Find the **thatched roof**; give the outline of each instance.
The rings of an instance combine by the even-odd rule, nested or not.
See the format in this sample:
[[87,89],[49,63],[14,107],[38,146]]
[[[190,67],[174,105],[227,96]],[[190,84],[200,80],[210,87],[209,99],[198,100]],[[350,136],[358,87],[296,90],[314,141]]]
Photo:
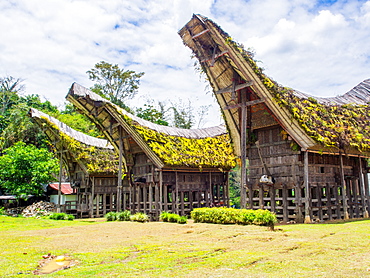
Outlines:
[[[358,154],[365,154],[370,152],[370,112],[368,104],[370,97],[370,78],[364,81],[343,96],[328,98],[313,97],[283,86],[274,81],[265,75],[253,59],[253,54],[244,50],[243,46],[237,43],[214,22],[200,15],[195,15],[179,32],[185,45],[191,48],[212,86],[219,104],[224,110],[225,119],[235,144],[236,152],[240,154],[239,144],[240,124],[240,104],[241,94],[246,94],[247,102],[252,111],[263,110],[271,115],[274,123],[281,125],[284,129],[303,150],[318,150],[334,152],[339,149],[344,149],[347,153]],[[251,128],[257,128],[262,126],[253,127],[253,114]],[[239,83],[234,85],[237,78]],[[238,88],[243,88],[240,92]]]
[[63,149],[63,159],[69,171],[74,171],[73,162],[77,162],[85,173],[94,174],[100,173],[101,174],[116,173],[118,170],[118,159],[113,147],[107,140],[89,136],[73,129],[51,116],[31,107],[29,114],[45,133],[51,142],[56,152],[57,152]]
[[[209,128],[197,129],[183,129],[159,125],[147,121],[133,115],[104,98],[79,85],[74,82],[66,98],[77,107],[80,111],[86,115],[102,130],[105,135],[118,151],[119,147],[119,138],[124,138],[125,160],[126,165],[132,165],[132,150],[137,144],[143,152],[147,155],[158,168],[172,167],[207,168],[218,168],[226,170],[232,168],[235,164],[235,160],[229,136],[224,126],[218,126]],[[121,132],[118,127],[122,127]]]

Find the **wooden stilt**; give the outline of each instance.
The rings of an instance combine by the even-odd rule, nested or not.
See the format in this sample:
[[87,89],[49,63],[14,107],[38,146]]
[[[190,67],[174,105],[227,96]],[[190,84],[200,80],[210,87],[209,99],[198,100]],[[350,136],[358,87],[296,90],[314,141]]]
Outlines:
[[305,151],[304,154],[304,177],[305,197],[305,218],[304,223],[311,223],[311,208],[310,204],[311,200],[310,192],[309,179],[309,175],[308,156],[308,151]]
[[369,218],[369,214],[367,209],[366,200],[366,194],[364,177],[363,170],[362,162],[362,158],[360,156],[359,158],[359,176],[360,188],[361,200],[363,216],[365,218]]
[[344,213],[344,219],[349,219],[348,208],[346,189],[346,184],[344,176],[343,156],[342,151],[343,150],[340,150],[339,159],[340,157],[340,175],[342,190],[343,209]]

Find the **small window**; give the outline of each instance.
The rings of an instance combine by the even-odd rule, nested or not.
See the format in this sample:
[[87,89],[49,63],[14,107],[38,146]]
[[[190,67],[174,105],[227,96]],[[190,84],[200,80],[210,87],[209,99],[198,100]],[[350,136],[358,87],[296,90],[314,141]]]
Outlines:
[[320,167],[320,173],[325,173],[325,167]]

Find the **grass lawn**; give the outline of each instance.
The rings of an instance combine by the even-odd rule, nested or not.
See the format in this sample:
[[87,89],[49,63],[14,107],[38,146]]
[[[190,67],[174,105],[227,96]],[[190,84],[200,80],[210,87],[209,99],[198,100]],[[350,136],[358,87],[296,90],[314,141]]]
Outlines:
[[100,220],[84,221],[61,221],[26,218],[15,218],[0,216],[0,277],[36,277],[32,273],[36,268],[43,255],[49,253],[56,255],[68,255],[79,262],[76,266],[43,276],[52,277],[226,277],[370,277],[370,220],[321,224],[301,224],[276,226],[277,231],[269,231],[266,227],[254,226],[222,225],[194,223],[190,221],[186,225],[158,222],[145,223],[129,222],[105,222]]

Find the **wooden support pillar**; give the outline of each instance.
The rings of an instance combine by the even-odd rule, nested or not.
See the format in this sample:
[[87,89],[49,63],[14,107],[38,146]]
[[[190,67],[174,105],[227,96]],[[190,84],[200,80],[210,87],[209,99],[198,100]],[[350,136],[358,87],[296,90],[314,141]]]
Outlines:
[[175,183],[176,181],[175,187],[176,191],[175,189],[175,194],[173,202],[175,206],[175,210],[172,210],[177,214],[179,213],[178,209],[179,211],[178,202],[178,191],[179,193],[178,189],[179,185],[178,177],[178,173],[176,170],[175,175],[176,175],[175,178]]
[[288,191],[287,186],[288,185],[284,184],[282,190],[283,206],[283,222],[288,222],[289,220],[289,216],[288,218],[289,213],[288,208]]
[[92,177],[92,189],[90,201],[90,216],[91,218],[94,217],[94,203],[95,187],[95,177]]
[[149,209],[148,209],[150,214],[152,215],[153,209],[153,188],[154,188],[152,183],[150,183],[149,188],[149,199],[148,201],[149,205]]
[[296,210],[296,217],[295,221],[298,223],[302,223],[304,220],[303,221],[302,200],[302,189],[299,184],[296,184],[295,187],[295,194],[296,200],[295,198]]
[[246,95],[242,93],[241,96],[242,98],[241,103],[242,101],[241,112],[241,117],[240,122],[241,120],[240,131],[240,140],[241,162],[241,175],[240,194],[240,198],[241,208],[244,209],[246,208],[246,199],[247,177],[247,172],[246,165],[247,153],[246,148],[247,136],[246,132],[247,126],[247,108],[245,104],[246,100]]
[[107,212],[107,204],[106,200],[107,196],[106,195],[108,194],[104,193],[103,196],[103,214],[104,216]]
[[212,179],[211,172],[209,172],[209,182],[208,187],[209,193],[206,200],[207,206],[207,207],[211,207],[212,206],[214,201],[213,196],[214,198],[213,193],[212,182],[211,177]]
[[338,185],[335,185],[334,188],[334,196],[336,200],[336,213],[337,217],[335,218],[340,219],[341,217],[341,207],[339,195],[339,189]]
[[363,215],[364,218],[369,218],[369,213],[367,208],[366,199],[366,193],[363,169],[362,163],[362,159],[363,158],[359,157],[359,176],[360,190],[362,207]]
[[123,149],[122,132],[122,128],[120,127],[118,127],[119,135],[119,164],[118,175],[117,194],[117,209],[116,207],[117,212],[121,211],[122,192],[122,176],[123,158]]
[[181,201],[180,208],[180,213],[178,213],[182,216],[185,215],[184,210],[184,191],[181,191],[180,194],[180,203]]
[[260,209],[264,209],[264,187],[262,183],[259,188],[259,207]]
[[163,210],[167,212],[168,210],[168,192],[167,188],[168,190],[167,186],[164,185],[163,188],[163,200],[164,206]]
[[276,192],[274,184],[270,187],[269,192],[270,190],[270,197],[271,211],[274,212],[276,211],[276,203],[275,196]]
[[164,199],[163,190],[163,174],[162,169],[159,173],[159,197],[157,201],[158,206],[157,209],[159,215],[164,209],[163,206]]
[[304,223],[311,223],[311,205],[310,207],[311,201],[309,179],[308,151],[305,151],[304,154],[304,177],[305,197],[305,218]]
[[331,202],[332,196],[330,190],[331,189],[329,185],[330,184],[326,184],[326,196],[327,202],[326,204],[328,209],[327,210],[328,216],[330,221],[331,220],[333,219],[332,214],[332,200]]
[[229,189],[230,191],[229,178],[229,172],[227,172],[226,175],[226,181],[224,182],[225,186],[224,189],[223,193],[224,191],[224,196],[225,200],[224,202],[227,207],[230,207],[230,193]]
[[62,166],[63,150],[63,146],[61,142],[60,156],[59,171],[59,178],[58,191],[58,195],[57,212],[60,213],[61,211],[61,192],[62,174]]
[[148,198],[148,186],[147,184],[143,184],[142,188],[143,192],[142,201],[143,199],[143,211],[146,215],[147,214]]
[[342,150],[340,150],[340,155],[339,153],[340,159],[340,176],[342,189],[343,207],[344,215],[344,219],[349,219],[348,209],[347,196],[347,192],[346,194],[347,188],[344,176],[344,172],[343,157]]
[[154,202],[155,216],[155,220],[159,220],[159,216],[162,210],[160,199],[160,189],[161,185],[157,183],[155,183],[154,186]]
[[318,185],[316,188],[317,195],[316,193],[317,198],[318,202],[317,200],[318,212],[318,217],[320,221],[323,220],[323,212],[322,195],[322,191],[320,186]]
[[365,198],[365,202],[367,209],[367,217],[369,217],[370,211],[370,194],[369,181],[367,172],[363,173],[364,180]]
[[96,194],[96,217],[100,217],[100,198],[101,194]]

